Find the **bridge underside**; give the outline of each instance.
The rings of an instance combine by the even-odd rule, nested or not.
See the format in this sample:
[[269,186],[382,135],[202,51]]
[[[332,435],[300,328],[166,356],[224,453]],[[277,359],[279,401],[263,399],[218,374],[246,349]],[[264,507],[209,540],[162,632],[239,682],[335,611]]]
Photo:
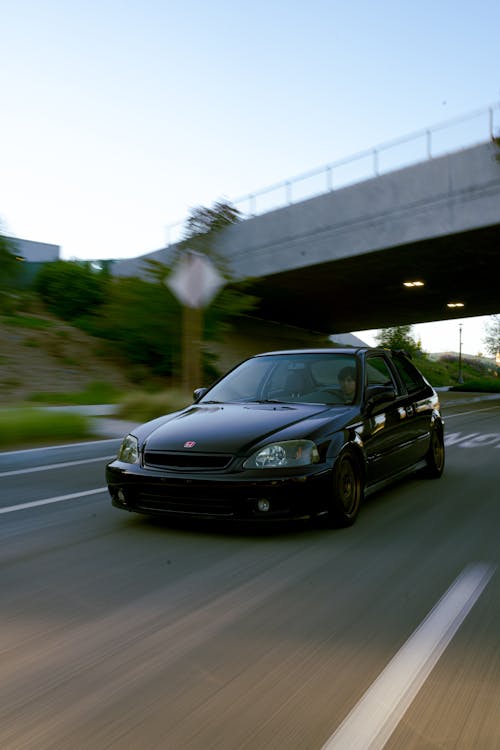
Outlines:
[[[388,327],[392,326],[500,313],[500,224],[462,233],[418,242],[275,274],[255,279],[246,290],[260,298],[259,306],[253,314],[266,320],[284,323],[313,331],[332,333]],[[403,281],[422,280],[426,284],[422,287],[406,288]],[[448,308],[448,302],[464,302],[464,308]]]

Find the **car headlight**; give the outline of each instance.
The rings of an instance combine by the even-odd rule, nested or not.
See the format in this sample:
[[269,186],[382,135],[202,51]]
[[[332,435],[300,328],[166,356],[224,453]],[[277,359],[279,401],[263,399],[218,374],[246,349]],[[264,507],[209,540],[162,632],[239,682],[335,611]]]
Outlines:
[[123,462],[132,464],[138,462],[139,458],[138,440],[134,436],[129,434],[124,439],[118,453],[118,459]]
[[243,465],[244,468],[264,469],[271,468],[287,468],[303,466],[314,464],[319,462],[319,453],[317,447],[314,442],[307,440],[294,440],[273,443],[261,448],[246,460]]

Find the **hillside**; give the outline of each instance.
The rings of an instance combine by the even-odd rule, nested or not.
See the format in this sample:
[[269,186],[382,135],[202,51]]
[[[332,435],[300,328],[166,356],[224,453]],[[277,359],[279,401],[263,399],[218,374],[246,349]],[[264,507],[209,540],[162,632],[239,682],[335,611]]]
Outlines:
[[0,315],[0,405],[4,406],[28,400],[33,394],[79,392],[95,382],[104,382],[124,390],[129,383],[124,373],[125,368],[112,356],[111,345],[94,338],[41,310],[36,311],[9,317]]

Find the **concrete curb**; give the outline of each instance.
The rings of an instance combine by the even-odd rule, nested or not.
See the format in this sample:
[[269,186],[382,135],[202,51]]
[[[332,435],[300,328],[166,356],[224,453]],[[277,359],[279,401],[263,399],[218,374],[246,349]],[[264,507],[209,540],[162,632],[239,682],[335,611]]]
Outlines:
[[438,391],[438,394],[441,404],[445,406],[451,406],[463,404],[476,404],[482,402],[494,401],[496,400],[500,401],[500,393],[487,393],[471,392],[449,391]]

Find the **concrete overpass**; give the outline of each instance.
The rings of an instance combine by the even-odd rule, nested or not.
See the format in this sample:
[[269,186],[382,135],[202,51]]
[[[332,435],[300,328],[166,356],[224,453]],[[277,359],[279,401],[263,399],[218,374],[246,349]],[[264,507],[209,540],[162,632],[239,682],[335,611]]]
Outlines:
[[[261,299],[255,315],[264,319],[326,334],[453,318],[500,313],[500,164],[495,158],[499,152],[493,142],[487,142],[377,177],[248,219],[228,228],[220,235],[215,249],[226,259],[236,283],[251,278],[250,291]],[[142,261],[149,256],[166,263],[171,251],[167,249],[115,265],[115,273],[126,275],[137,273]],[[424,281],[424,286],[404,287],[404,281]],[[464,307],[449,308],[448,303],[463,303]]]

